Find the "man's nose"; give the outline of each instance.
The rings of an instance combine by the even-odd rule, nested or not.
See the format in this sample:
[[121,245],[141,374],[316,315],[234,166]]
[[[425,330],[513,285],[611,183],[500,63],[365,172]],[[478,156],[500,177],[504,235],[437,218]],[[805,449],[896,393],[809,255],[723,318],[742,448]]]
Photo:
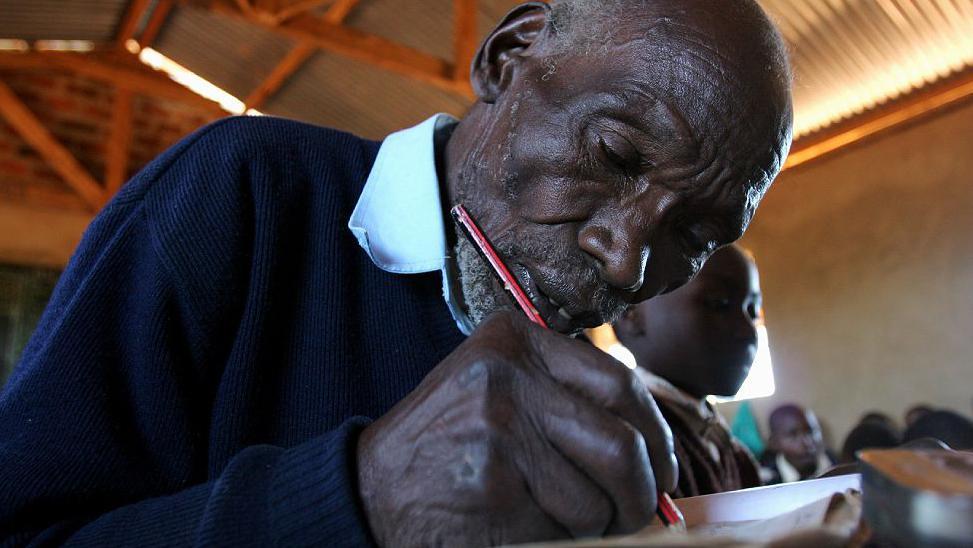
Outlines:
[[639,230],[628,222],[623,222],[611,227],[602,224],[585,226],[579,233],[579,244],[582,250],[598,261],[602,279],[613,287],[630,292],[638,291],[643,285],[646,265],[650,254],[649,246],[644,243]]

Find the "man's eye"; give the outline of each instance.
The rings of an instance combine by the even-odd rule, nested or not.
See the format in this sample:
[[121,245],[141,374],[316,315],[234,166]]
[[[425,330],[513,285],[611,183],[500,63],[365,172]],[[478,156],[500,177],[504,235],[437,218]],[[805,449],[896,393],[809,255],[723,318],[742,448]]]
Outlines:
[[640,158],[636,151],[629,145],[628,145],[619,150],[618,145],[613,146],[606,141],[604,137],[599,136],[598,141],[600,149],[605,156],[613,165],[629,174],[634,174],[638,172],[640,168]]

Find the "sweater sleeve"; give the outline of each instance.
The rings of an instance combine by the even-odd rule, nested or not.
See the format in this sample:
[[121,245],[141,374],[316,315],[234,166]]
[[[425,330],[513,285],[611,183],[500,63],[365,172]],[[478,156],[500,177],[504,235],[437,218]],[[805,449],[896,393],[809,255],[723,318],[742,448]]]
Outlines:
[[[233,311],[233,300],[224,292],[205,293],[222,280],[205,279],[233,262],[234,255],[207,246],[203,235],[198,268],[172,264],[165,250],[182,238],[221,223],[221,219],[199,217],[179,205],[187,178],[199,179],[201,168],[216,173],[206,186],[226,190],[250,167],[232,154],[213,154],[213,149],[239,129],[240,122],[230,121],[206,128],[173,148],[134,178],[93,222],[63,275],[35,333],[0,398],[0,544],[21,545],[364,545],[370,543],[367,525],[358,501],[355,462],[356,436],[369,420],[353,416],[336,428],[291,448],[262,445],[246,446],[217,470],[208,470],[209,410],[221,371],[220,356],[227,345],[220,342],[215,316]],[[246,235],[246,227],[220,225],[221,230]]]

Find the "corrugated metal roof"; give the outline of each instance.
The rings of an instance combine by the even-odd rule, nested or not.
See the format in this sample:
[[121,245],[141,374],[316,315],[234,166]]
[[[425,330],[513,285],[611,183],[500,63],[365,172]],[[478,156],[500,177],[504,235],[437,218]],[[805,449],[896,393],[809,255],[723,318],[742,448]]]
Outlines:
[[[345,24],[372,34],[378,35],[441,58],[451,60],[453,56],[453,36],[452,27],[454,19],[453,0],[423,0],[409,3],[407,9],[403,9],[402,0],[362,0],[348,16]],[[480,0],[477,4],[477,30],[480,37],[484,37],[508,11],[521,2],[517,0]],[[327,5],[319,9],[319,13],[326,11]]]
[[292,40],[258,26],[193,7],[178,7],[173,9],[153,47],[158,51],[240,99],[244,99],[266,76],[294,44]]
[[[779,25],[792,50],[795,73],[795,136],[801,136],[874,106],[955,71],[973,65],[973,0],[759,0]],[[393,128],[420,112],[463,110],[463,100],[425,84],[324,52],[295,73],[265,110],[311,121],[334,124],[373,137],[380,128]],[[242,99],[248,96],[292,46],[294,42],[267,29],[193,7],[177,7],[172,12],[155,44],[157,50]],[[124,0],[0,0],[0,38],[111,40],[128,3]],[[362,0],[349,15],[346,24],[449,60],[452,60],[452,0]],[[478,2],[478,28],[481,38],[518,0],[482,0]]]
[[127,0],[0,0],[0,38],[12,38],[32,41],[45,39],[107,41],[112,39],[128,4]]
[[451,0],[427,0],[410,3],[407,9],[403,9],[401,0],[364,0],[351,12],[346,20],[346,25],[388,38],[400,43],[445,59],[452,58],[452,21],[453,13]]
[[263,110],[267,113],[295,118],[344,130],[366,137],[376,139],[396,130],[419,122],[436,112],[442,111],[461,116],[468,106],[466,101],[456,96],[400,75],[364,64],[350,62],[346,59],[329,53],[322,52],[316,54],[269,102]]
[[795,136],[803,135],[875,106],[911,90],[973,64],[973,0],[760,0],[778,24],[791,49],[795,74]]

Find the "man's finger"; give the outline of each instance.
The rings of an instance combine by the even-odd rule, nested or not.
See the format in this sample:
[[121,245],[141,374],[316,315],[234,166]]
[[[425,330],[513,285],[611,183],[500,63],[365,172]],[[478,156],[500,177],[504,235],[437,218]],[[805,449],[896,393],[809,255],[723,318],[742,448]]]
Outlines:
[[518,460],[532,496],[536,504],[575,538],[599,537],[605,534],[612,522],[614,510],[609,496],[582,471],[563,456],[544,436],[532,433],[527,437],[530,441]]
[[657,485],[670,492],[676,488],[678,474],[671,431],[654,400],[646,388],[632,371],[610,356],[590,345],[541,329],[529,329],[532,341],[548,372],[554,379],[622,418],[640,432],[645,440],[652,463]]
[[[615,508],[614,518],[608,533],[626,533],[636,531],[651,522],[656,505],[656,485],[647,448],[642,434],[619,417],[544,375],[538,381],[539,386],[532,387],[534,393],[524,395],[524,405],[529,407],[534,423],[539,426],[541,433],[562,454],[596,483],[610,498]],[[545,382],[550,383],[548,390],[543,387]]]

